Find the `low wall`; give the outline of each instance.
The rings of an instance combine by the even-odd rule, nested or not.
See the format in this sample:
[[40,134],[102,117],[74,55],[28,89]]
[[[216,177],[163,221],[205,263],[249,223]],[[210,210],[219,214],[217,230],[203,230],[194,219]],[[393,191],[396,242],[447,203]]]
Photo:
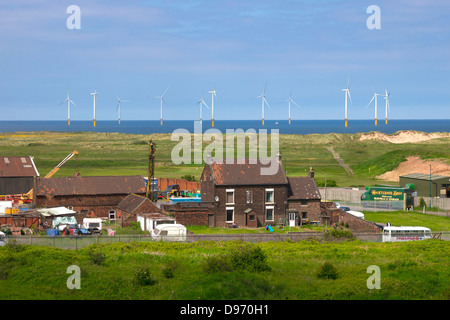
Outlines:
[[[431,207],[436,207],[442,210],[450,210],[450,198],[431,198]],[[420,199],[423,198],[427,206],[430,206],[430,197],[415,197],[414,200],[414,206],[419,206],[420,202]]]
[[322,200],[332,201],[333,200],[337,200],[349,202],[359,203],[361,198],[361,195],[367,190],[354,190],[351,188],[319,188]]

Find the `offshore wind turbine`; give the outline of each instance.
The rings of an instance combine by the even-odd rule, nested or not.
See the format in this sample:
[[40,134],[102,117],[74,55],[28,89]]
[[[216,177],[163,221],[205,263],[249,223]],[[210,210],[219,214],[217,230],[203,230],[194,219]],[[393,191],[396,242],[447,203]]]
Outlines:
[[207,105],[203,99],[203,91],[202,89],[202,94],[201,98],[198,102],[197,104],[201,105],[200,106],[200,123],[202,123],[202,114],[203,104],[207,108],[209,109],[208,105]]
[[348,88],[342,90],[345,94],[345,127],[349,126],[348,125],[348,98],[350,101],[350,103],[352,103],[351,98],[349,87],[349,80],[348,78],[347,87]]
[[387,92],[387,90],[384,92],[386,93],[384,98],[386,101],[385,118],[385,124],[389,123],[388,122],[388,111],[390,111],[390,107],[389,103],[390,93]]
[[98,94],[97,88],[94,93],[90,93],[92,96],[93,94],[93,124],[95,128],[96,126],[96,97]]
[[216,96],[215,85],[214,88],[212,91],[209,91],[210,95],[211,93],[212,99],[212,119],[211,117],[212,121],[212,127],[214,127],[214,99]]
[[70,94],[68,89],[68,91],[67,98],[63,101],[59,104],[61,104],[67,101],[68,105],[68,124],[70,127],[70,105],[71,103],[76,106],[76,105],[70,98]]
[[286,101],[290,102],[289,103],[289,124],[291,124],[291,102],[293,103],[300,108],[300,107],[291,97],[291,92],[290,95],[288,99]]
[[166,90],[164,92],[160,97],[155,97],[158,98],[159,98],[161,102],[160,110],[161,114],[160,121],[161,125],[163,125],[163,110],[164,96],[169,88],[171,86],[168,86]]
[[265,86],[263,91],[261,95],[256,98],[261,98],[262,102],[262,125],[264,125],[264,116],[265,107],[266,103],[267,105],[270,109],[270,106],[267,101],[265,97],[265,94],[266,86]]
[[121,122],[121,102],[126,102],[130,100],[124,100],[120,99],[117,95],[118,105],[117,107],[118,111],[118,123],[120,126]]
[[373,100],[375,100],[375,114],[374,119],[375,117],[374,121],[375,119],[375,125],[377,125],[377,96],[382,96],[382,94],[377,94],[374,90],[374,94],[371,100],[368,105],[370,105]]

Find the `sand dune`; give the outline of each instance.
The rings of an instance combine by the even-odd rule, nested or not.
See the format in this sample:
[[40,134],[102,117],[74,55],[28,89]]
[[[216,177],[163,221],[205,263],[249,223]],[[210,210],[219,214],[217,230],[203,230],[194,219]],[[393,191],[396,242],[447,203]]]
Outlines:
[[450,176],[450,166],[442,161],[438,160],[423,160],[416,156],[410,156],[395,169],[391,171],[385,173],[377,177],[377,178],[388,181],[399,181],[399,176],[413,173],[417,173],[430,174],[430,163],[431,165],[431,174],[436,175]]
[[369,140],[381,140],[396,144],[421,142],[439,138],[450,137],[450,132],[440,133],[429,133],[407,130],[404,131],[399,131],[393,134],[386,134],[378,132],[374,132],[366,133],[361,134],[358,140],[360,141]]

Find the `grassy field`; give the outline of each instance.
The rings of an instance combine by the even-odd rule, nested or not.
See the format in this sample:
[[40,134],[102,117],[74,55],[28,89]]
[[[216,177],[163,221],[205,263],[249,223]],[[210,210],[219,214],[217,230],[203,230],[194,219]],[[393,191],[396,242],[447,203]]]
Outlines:
[[[71,250],[43,247],[10,245],[0,248],[0,300],[22,299],[43,300],[49,299],[64,300],[94,299],[99,300],[167,300],[171,299],[194,300],[328,300],[332,299],[349,300],[448,300],[450,296],[449,241],[429,240],[401,243],[371,243],[354,240],[341,242],[318,242],[314,241],[290,242],[269,242],[257,244],[246,244],[234,241],[221,242],[171,243],[160,242],[140,243],[121,243],[106,245],[96,245],[77,250]],[[66,269],[74,264],[81,269],[80,289],[68,289],[66,284],[70,275]],[[368,289],[367,280],[371,274],[367,274],[367,268],[373,265],[380,267],[381,289]],[[326,262],[331,268],[324,269]]]
[[[164,177],[179,178],[188,174],[199,180],[204,164],[187,164],[175,165],[171,159],[172,149],[179,141],[171,141],[170,134],[137,135],[113,133],[75,133],[38,132],[34,133],[0,133],[0,144],[1,156],[34,156],[36,164],[41,175],[47,174],[63,159],[75,149],[80,153],[66,164],[55,176],[71,176],[78,171],[82,176],[101,175],[147,175],[148,165],[148,140],[152,139],[157,144],[156,157],[156,177]],[[425,159],[438,159],[450,162],[450,138],[443,138],[417,143],[394,144],[378,140],[370,140],[358,141],[358,134],[310,134],[308,135],[280,135],[280,149],[288,176],[305,176],[311,166],[315,169],[317,183],[323,182],[326,176],[328,181],[335,180],[338,186],[365,186],[387,182],[378,180],[376,176],[393,169],[409,155],[418,155]],[[328,149],[333,148],[348,166],[353,170],[354,174],[349,174],[341,167]],[[204,141],[203,150],[208,145]]]

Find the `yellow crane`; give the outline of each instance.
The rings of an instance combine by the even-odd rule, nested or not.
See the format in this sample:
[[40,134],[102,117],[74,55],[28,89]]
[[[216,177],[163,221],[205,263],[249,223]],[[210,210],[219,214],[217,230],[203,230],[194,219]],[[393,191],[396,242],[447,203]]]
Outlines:
[[[59,171],[62,166],[74,156],[79,154],[77,150],[75,150],[71,153],[54,168],[43,178],[51,178],[55,173]],[[33,189],[32,189],[27,193],[22,196],[23,201],[24,200],[31,200],[33,197]]]

